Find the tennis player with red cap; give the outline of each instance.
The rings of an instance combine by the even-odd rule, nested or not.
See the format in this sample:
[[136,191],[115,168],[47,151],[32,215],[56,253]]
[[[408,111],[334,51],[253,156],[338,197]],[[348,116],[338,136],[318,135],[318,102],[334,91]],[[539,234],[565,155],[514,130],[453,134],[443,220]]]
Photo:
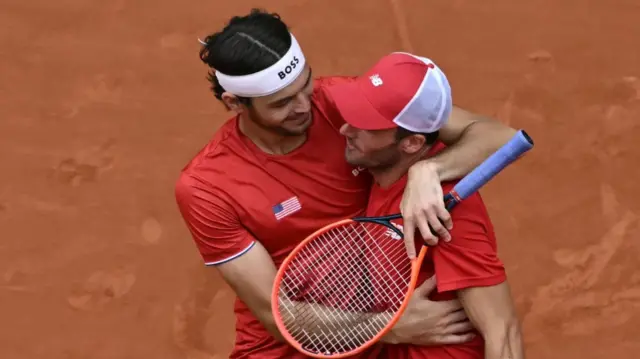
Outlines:
[[[282,341],[271,311],[270,295],[277,267],[299,242],[320,227],[337,220],[362,214],[370,191],[371,177],[367,171],[344,161],[345,141],[338,131],[344,122],[327,93],[328,87],[353,81],[353,77],[333,77],[315,78],[300,44],[277,14],[254,10],[249,15],[233,17],[225,27],[203,39],[199,58],[210,68],[209,79],[213,93],[234,115],[220,127],[212,138],[182,170],[175,189],[178,207],[205,264],[216,269],[238,296],[234,308],[236,316],[236,342],[230,358],[295,358],[299,353]],[[416,226],[428,229],[430,223],[445,241],[451,224],[443,204],[440,181],[463,176],[509,140],[516,131],[500,123],[456,108],[452,111],[448,123],[441,129],[439,139],[448,145],[447,150],[413,165],[401,210]],[[413,311],[413,321],[395,327],[396,334],[414,337],[413,344],[439,344],[468,341],[471,336],[463,331],[469,322],[457,323],[465,318],[459,301],[436,302],[417,297],[408,311]],[[425,290],[436,285],[427,280]]]
[[[452,110],[451,90],[446,76],[432,60],[406,53],[392,53],[382,59],[365,74],[354,82],[332,87],[329,91],[346,123],[340,130],[347,140],[346,159],[351,165],[367,168],[374,178],[365,216],[384,216],[396,213],[406,186],[408,169],[417,161],[436,155],[443,148],[438,139],[438,132],[446,124]],[[407,344],[407,338],[393,338],[393,334],[386,338],[397,345],[388,345],[386,349],[388,358],[467,359],[523,359],[523,352],[519,325],[503,265],[498,257],[496,240],[491,221],[480,195],[476,193],[460,203],[451,213],[455,226],[451,231],[452,240],[429,249],[418,284],[435,274],[438,293],[430,297],[435,300],[447,300],[459,298],[470,320],[481,335],[467,343],[442,346],[419,346]],[[452,189],[457,181],[449,181],[441,184],[445,193]],[[404,226],[401,219],[394,222],[401,230]],[[422,245],[422,240],[417,240],[413,247]],[[413,296],[427,295],[418,291]],[[406,314],[400,321],[408,319]]]

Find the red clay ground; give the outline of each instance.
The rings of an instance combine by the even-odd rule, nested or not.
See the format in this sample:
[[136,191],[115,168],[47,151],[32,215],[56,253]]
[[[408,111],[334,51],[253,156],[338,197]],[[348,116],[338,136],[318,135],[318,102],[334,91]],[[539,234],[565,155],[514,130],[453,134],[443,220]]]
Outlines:
[[[193,1],[177,7],[178,2],[152,0],[91,2],[77,0],[43,1],[4,0],[0,5],[0,75],[0,162],[2,170],[0,185],[0,357],[10,359],[54,359],[225,358],[233,339],[232,295],[213,270],[204,268],[174,205],[173,184],[180,168],[207,140],[227,115],[209,92],[204,68],[199,62],[197,37],[219,28],[230,15],[244,13],[258,1]],[[484,192],[500,237],[500,250],[507,267],[524,326],[530,359],[561,358],[569,359],[630,358],[640,351],[640,243],[640,191],[635,188],[640,174],[640,126],[640,46],[640,7],[636,0],[551,0],[474,2],[470,1],[397,0],[401,20],[396,20],[392,0],[324,1],[276,0],[267,2],[291,24],[318,74],[357,74],[387,52],[405,48],[435,59],[451,77],[456,104],[528,130],[536,141],[536,150],[489,185]]]

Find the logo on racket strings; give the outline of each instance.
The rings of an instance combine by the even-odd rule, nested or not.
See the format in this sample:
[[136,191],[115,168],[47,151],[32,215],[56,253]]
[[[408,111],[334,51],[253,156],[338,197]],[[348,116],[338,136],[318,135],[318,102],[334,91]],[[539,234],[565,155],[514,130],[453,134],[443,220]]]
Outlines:
[[[400,235],[390,228],[388,229],[387,229],[385,234],[392,239],[397,240],[402,240],[402,238]],[[403,226],[400,224],[395,223],[391,222],[391,224],[395,227],[401,232],[403,233]]]

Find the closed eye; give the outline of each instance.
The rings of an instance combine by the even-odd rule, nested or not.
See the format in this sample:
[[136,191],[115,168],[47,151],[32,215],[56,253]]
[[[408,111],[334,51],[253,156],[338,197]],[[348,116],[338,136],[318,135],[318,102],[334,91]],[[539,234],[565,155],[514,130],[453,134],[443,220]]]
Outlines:
[[276,108],[280,108],[285,106],[292,101],[295,96],[291,96],[293,97],[288,97],[277,101],[277,102],[271,104],[271,107]]

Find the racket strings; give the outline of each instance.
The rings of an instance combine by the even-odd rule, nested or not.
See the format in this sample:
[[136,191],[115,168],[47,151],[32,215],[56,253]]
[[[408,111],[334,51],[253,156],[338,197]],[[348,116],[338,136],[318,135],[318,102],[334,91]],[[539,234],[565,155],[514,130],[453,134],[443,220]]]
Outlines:
[[[407,272],[411,273],[411,263],[406,255],[405,249],[402,242],[376,240],[373,240],[371,245],[377,247],[377,255],[371,257],[377,262],[378,266],[373,268],[386,268],[395,273],[398,279],[404,280],[403,285],[408,286],[411,277],[407,277]],[[385,234],[392,237],[397,234],[390,229],[385,227]],[[379,238],[379,233],[367,233],[370,238]],[[380,276],[378,278],[387,276],[386,272],[382,274],[380,269],[375,272]],[[378,230],[382,227],[378,224],[375,228]],[[397,285],[396,289],[401,290],[405,290]],[[381,257],[386,260],[385,264],[380,258]],[[403,240],[400,236],[397,240]],[[395,280],[391,283],[397,283]],[[392,264],[390,266],[386,264]],[[387,245],[382,245],[383,243]]]
[[[370,337],[374,336],[376,333],[372,332],[369,328],[359,325],[355,328],[355,332],[354,334],[354,329],[348,333],[352,336],[360,332],[364,332]],[[385,323],[389,321],[393,316],[389,313],[384,320]],[[361,301],[354,301],[355,306],[362,306],[363,305]],[[336,252],[345,249],[340,246],[336,246]],[[351,310],[356,309],[352,306],[349,306],[346,308]],[[358,316],[356,320],[362,321],[362,316]],[[350,233],[351,237],[353,237],[354,232],[352,230]],[[313,339],[315,336],[309,336],[308,339]],[[366,335],[362,340],[368,339]],[[362,253],[362,247],[360,247],[360,253]],[[318,315],[318,313],[316,312],[312,314]]]
[[[354,247],[346,248],[350,241],[341,241],[336,244],[331,240],[335,237],[329,237],[325,234],[322,239],[331,239],[325,241],[316,241],[321,243],[322,248],[315,248],[315,246],[310,246],[305,254],[312,254],[312,257],[317,257],[324,252],[333,255],[340,253],[352,254]],[[365,254],[366,246],[357,247],[360,255],[356,260],[353,256],[344,259],[348,259],[348,267],[340,266],[336,267],[337,274],[342,278],[355,278],[349,273],[353,273],[354,269],[363,265],[362,259]],[[379,253],[386,257],[389,262],[396,262],[388,254],[388,249],[380,246],[380,241],[373,241],[372,245],[378,247]],[[373,269],[379,277],[385,277],[378,268],[385,266],[378,257],[369,255],[369,259],[373,258],[377,262],[377,266],[369,266],[368,268]],[[327,270],[327,265],[316,269],[321,276],[327,279],[329,274]],[[323,293],[329,293],[331,289],[326,286],[322,286],[325,282],[317,282],[316,285],[318,285]],[[404,255],[404,250],[396,245],[396,258]],[[308,257],[301,253],[295,261],[299,262],[303,259],[305,263]],[[398,268],[394,266],[392,268],[400,278],[403,278]],[[405,273],[410,270],[410,262],[405,261]],[[352,282],[342,282],[347,288],[351,288]],[[296,277],[291,276],[295,284],[300,285],[303,283],[296,280]],[[353,231],[349,231],[349,239],[354,240]],[[359,309],[363,309],[364,303],[360,302],[357,303]],[[380,234],[375,234],[367,233],[372,237],[376,238]],[[395,284],[395,289],[402,290],[395,282],[389,282]],[[408,279],[402,283],[406,286],[408,283]],[[389,292],[383,293],[374,293],[379,296]],[[322,256],[322,260],[326,260],[326,256]],[[379,231],[382,227],[378,225],[377,228]],[[362,236],[360,236],[360,243],[362,243]],[[354,308],[345,308],[348,309],[356,309]],[[353,243],[359,243],[354,241]]]
[[404,301],[410,283],[412,266],[406,252],[402,238],[391,229],[381,224],[353,222],[346,225],[334,228],[319,236],[304,247],[290,263],[282,278],[279,290],[278,306],[285,328],[292,337],[309,351],[325,353],[343,353],[356,349],[375,337],[388,325]]
[[[346,307],[342,307],[348,311],[357,313],[360,309],[367,305],[361,298],[356,297],[351,303],[347,303]],[[348,273],[352,273],[352,270],[359,264],[354,260],[349,263],[350,267],[345,269],[341,267],[337,268],[339,275],[345,278],[349,278]],[[353,336],[357,336],[359,331],[366,331],[369,336],[376,335],[365,327],[363,328],[355,328],[348,333]],[[295,318],[295,320],[309,320],[314,316],[318,316],[319,312],[315,311],[312,313],[307,312],[300,317]],[[331,252],[339,252],[345,249],[343,245],[337,245],[332,248],[336,248]],[[337,289],[348,289],[353,282],[343,282],[342,288]],[[361,314],[354,319],[362,322],[363,317],[368,313],[362,311]],[[331,290],[325,286],[321,286],[324,283],[319,283],[321,290],[326,293]],[[335,322],[338,320],[337,315],[328,314],[332,317],[330,319]],[[364,248],[361,247],[357,249],[361,252],[358,254],[364,254]],[[314,255],[317,254],[316,248],[310,248]],[[324,249],[330,241],[326,241],[322,244],[325,245],[320,250]],[[321,273],[326,276],[328,274],[326,270]],[[334,326],[333,326],[332,330],[336,330],[340,329]],[[293,334],[300,334],[298,331]],[[388,322],[391,318],[386,318]],[[349,243],[343,241],[340,243]],[[301,284],[299,281],[295,284]],[[369,298],[369,302],[373,299]]]
[[[323,241],[319,241],[320,249],[313,246],[309,247],[308,253],[297,258],[297,261],[308,259],[309,253],[313,257],[317,257],[320,252],[325,252],[333,256],[344,252],[345,248],[344,241],[337,243],[334,241],[327,240]],[[352,281],[346,281],[338,282],[336,286],[330,286],[324,281],[320,281],[313,284],[317,285],[318,291],[326,295],[336,294],[339,296],[343,293],[348,291],[358,285]],[[340,266],[335,269],[338,275],[343,278],[354,278],[347,273],[354,273],[352,272],[362,265],[362,257],[365,253],[363,248],[361,247],[350,253],[357,253],[357,258],[351,257],[347,268]],[[352,301],[348,302],[340,301],[346,296],[341,296],[338,301],[343,303],[342,309],[357,313],[358,309],[366,306],[365,301],[360,298],[352,297]],[[292,320],[303,321],[310,320],[318,316],[319,312],[315,311],[312,313],[306,312],[299,316],[290,318]],[[327,266],[318,268],[317,273],[324,278],[329,278],[330,273]],[[300,277],[290,276],[294,284],[300,286],[304,285],[298,278]],[[331,319],[337,319],[339,312],[330,313]],[[362,312],[360,319],[367,313]],[[322,256],[321,259],[326,259],[326,256]],[[323,239],[327,239],[325,234]],[[334,329],[339,329],[334,326]]]
[[[345,305],[341,305],[342,309],[347,311],[348,315],[353,315],[353,318],[346,320],[350,324],[357,324],[341,327],[331,323],[344,323],[345,319],[340,312],[331,312],[316,310],[315,307],[305,308],[310,310],[305,311],[299,316],[292,316],[290,321],[286,321],[287,325],[308,321],[313,322],[313,317],[320,318],[324,317],[329,320],[330,327],[321,330],[319,334],[314,332],[309,333],[301,326],[293,330],[291,334],[299,340],[304,337],[306,343],[312,347],[319,348],[318,344],[323,342],[336,343],[343,341],[343,337],[350,337],[355,339],[354,344],[365,341],[376,334],[366,325],[366,312],[357,313],[358,307],[362,307],[366,305],[361,298],[355,297],[351,294],[353,300]],[[346,281],[341,285],[331,291],[339,293],[350,290],[350,282]],[[346,349],[333,344],[329,349],[338,352]],[[330,291],[328,287],[320,285],[317,287],[322,291],[326,293]],[[351,267],[345,271],[352,273],[354,260]],[[344,275],[344,271],[339,271],[339,275]],[[322,274],[327,275],[326,270]]]

